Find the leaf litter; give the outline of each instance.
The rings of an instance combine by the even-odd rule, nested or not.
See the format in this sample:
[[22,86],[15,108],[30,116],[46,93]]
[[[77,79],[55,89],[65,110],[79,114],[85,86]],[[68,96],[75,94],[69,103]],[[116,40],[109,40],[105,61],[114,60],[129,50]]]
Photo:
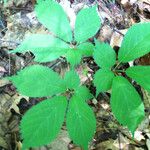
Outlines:
[[[0,74],[0,78],[15,74],[19,70],[31,64],[36,64],[33,61],[34,55],[28,52],[24,54],[10,55],[6,52],[16,48],[16,46],[20,44],[26,34],[31,33],[47,33],[47,30],[41,26],[38,22],[33,11],[35,0],[30,1],[26,0],[20,1],[16,1],[8,0],[7,6],[0,3]],[[89,103],[94,109],[98,122],[96,135],[90,146],[91,150],[95,149],[96,150],[110,149],[114,150],[121,149],[145,150],[150,148],[149,140],[150,136],[149,117],[150,113],[149,109],[150,97],[143,89],[142,91],[146,108],[147,114],[145,119],[135,134],[135,139],[134,141],[126,129],[117,124],[111,114],[109,102],[110,93],[101,93],[96,101],[97,102],[91,101]],[[99,9],[99,15],[102,20],[102,27],[95,38],[101,41],[109,42],[113,48],[120,47],[121,40],[127,28],[128,28],[133,24],[139,22],[150,22],[150,4],[149,0],[131,1],[126,0],[118,1],[105,1],[97,0]],[[19,133],[19,122],[24,112],[43,99],[30,99],[18,94],[15,89],[6,79],[0,79],[0,149],[8,150],[21,149],[21,139]],[[92,5],[96,3],[96,1],[84,0],[85,1],[75,0],[69,1],[59,0],[60,3],[66,10],[70,19],[72,27],[74,26],[75,14],[83,7]],[[66,134],[65,126],[63,128],[60,135],[52,144],[40,148],[43,150],[60,150],[64,146],[64,150],[71,149],[77,150],[80,149],[70,142],[70,140]],[[89,58],[85,58],[83,66],[79,66],[78,69],[82,83],[88,85],[94,94],[95,90],[89,81],[95,70],[93,63],[95,63]],[[50,63],[44,63],[45,66],[53,67],[53,69],[62,74],[68,67],[65,62],[66,61],[58,60]],[[132,62],[141,65],[149,65],[149,54],[148,54]],[[39,150],[41,149],[35,148],[32,150]],[[94,39],[90,39],[92,43]],[[60,145],[60,147],[55,145]]]

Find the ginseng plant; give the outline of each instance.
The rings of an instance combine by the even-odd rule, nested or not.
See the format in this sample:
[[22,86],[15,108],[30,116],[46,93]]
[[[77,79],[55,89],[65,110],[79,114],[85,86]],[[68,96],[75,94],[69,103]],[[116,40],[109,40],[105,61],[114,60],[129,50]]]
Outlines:
[[120,124],[127,126],[133,135],[136,129],[143,119],[145,114],[144,111],[144,106],[140,96],[136,90],[132,85],[132,81],[136,82],[150,92],[150,66],[133,66],[122,70],[120,69],[123,64],[133,60],[144,55],[150,51],[150,23],[137,24],[132,26],[127,32],[124,38],[116,61],[116,54],[109,44],[99,42],[96,39],[94,45],[86,41],[96,34],[100,27],[101,23],[95,6],[83,9],[78,12],[73,33],[72,33],[68,19],[62,7],[57,2],[50,0],[38,0],[35,7],[35,11],[37,18],[52,34],[34,34],[30,35],[14,50],[11,53],[19,52],[24,53],[27,51],[31,51],[35,56],[35,62],[50,62],[62,56],[69,62],[71,69],[62,77],[51,69],[41,65],[31,65],[20,71],[16,75],[9,77],[9,78],[21,94],[31,97],[44,97],[45,100],[34,106],[23,116],[20,126],[21,134],[23,141],[23,150],[32,147],[42,146],[51,142],[56,138],[64,122],[65,122],[70,137],[74,143],[80,146],[85,150],[88,150],[88,144],[93,138],[96,128],[96,120],[92,109],[88,106],[87,101],[93,97],[86,86],[81,85],[79,77],[74,68],[78,65],[84,56],[92,56],[100,69],[95,73],[93,82],[96,88],[96,95],[111,89],[111,96],[110,103],[113,114]]
[[140,96],[136,90],[132,85],[133,82],[136,82],[144,88],[150,93],[150,66],[134,66],[127,68],[122,68],[123,64],[134,60],[150,52],[150,23],[139,23],[130,27],[123,39],[121,47],[119,50],[117,61],[116,58],[116,54],[109,44],[103,43],[96,41],[95,48],[93,56],[95,61],[100,68],[94,75],[94,84],[96,87],[96,92],[97,96],[100,92],[105,92],[111,89],[111,94],[110,105],[113,113],[118,122],[123,125],[128,127],[131,132],[133,136],[136,129],[143,119],[145,114],[144,111],[144,106]]
[[9,78],[17,88],[17,90],[22,94],[31,97],[47,97],[46,99],[30,109],[22,118],[20,128],[23,141],[23,150],[32,147],[42,146],[49,143],[56,138],[64,122],[66,122],[67,129],[70,137],[74,143],[80,146],[85,150],[88,149],[88,143],[91,141],[96,129],[96,120],[93,111],[88,105],[86,101],[93,97],[86,86],[81,85],[78,74],[73,69],[76,65],[80,63],[82,57],[87,56],[92,56],[94,47],[91,43],[87,42],[87,40],[96,34],[100,27],[101,23],[95,6],[83,9],[77,13],[75,25],[74,34],[72,34],[71,28],[67,17],[62,7],[57,2],[49,0],[39,0],[35,7],[35,11],[37,18],[52,34],[34,34],[30,35],[14,50],[10,53],[20,52],[23,53],[30,50],[35,56],[35,62],[50,62],[62,56],[66,58],[70,65],[71,69],[62,78],[50,68],[40,65],[35,65],[29,66],[19,72],[15,75]]

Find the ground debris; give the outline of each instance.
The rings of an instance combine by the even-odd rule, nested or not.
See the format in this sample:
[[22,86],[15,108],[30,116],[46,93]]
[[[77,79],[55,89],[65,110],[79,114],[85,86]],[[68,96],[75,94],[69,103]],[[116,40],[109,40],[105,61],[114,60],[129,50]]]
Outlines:
[[[22,142],[19,132],[19,123],[23,114],[30,108],[45,99],[29,98],[21,95],[20,96],[15,88],[7,78],[2,78],[8,76],[15,75],[17,71],[22,69],[26,66],[37,63],[34,60],[34,56],[31,52],[27,52],[24,54],[10,54],[9,51],[15,49],[23,40],[27,34],[40,33],[49,33],[46,28],[41,25],[38,21],[33,10],[36,2],[35,0],[10,0],[4,5],[1,0],[0,1],[0,150],[21,150]],[[77,13],[83,8],[90,6],[92,6],[97,3],[99,15],[102,21],[102,26],[97,35],[89,40],[94,43],[94,37],[101,41],[108,43],[118,52],[124,35],[129,27],[134,24],[140,22],[150,22],[150,0],[96,0],[98,1],[90,0],[58,0],[65,10],[68,15],[72,29],[73,29]],[[146,117],[135,133],[135,140],[133,140],[130,132],[125,128],[118,124],[111,113],[110,104],[110,91],[98,95],[97,99],[89,100],[89,104],[95,112],[97,120],[97,128],[95,136],[89,147],[90,150],[143,150],[150,149],[150,96],[144,89],[140,90],[144,99]],[[81,80],[81,84],[88,86],[93,94],[95,94],[95,88],[90,83],[93,77],[94,72],[99,69],[92,58],[84,58],[83,63],[76,68]],[[64,126],[60,134],[53,143],[39,148],[32,148],[32,150],[81,150],[80,148],[71,142]],[[66,61],[63,57],[50,63],[43,63],[43,65],[50,67],[63,76],[68,69],[68,65],[66,65]],[[150,54],[148,54],[130,63],[130,65],[150,65]]]

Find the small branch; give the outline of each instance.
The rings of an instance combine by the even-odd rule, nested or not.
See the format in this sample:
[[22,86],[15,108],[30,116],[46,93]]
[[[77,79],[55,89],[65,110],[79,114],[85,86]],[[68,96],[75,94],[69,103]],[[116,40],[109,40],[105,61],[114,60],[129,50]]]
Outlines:
[[21,44],[20,43],[20,42],[13,41],[9,40],[4,40],[0,39],[1,42],[13,43],[17,45]]
[[120,32],[120,31],[115,28],[113,28],[113,30],[123,36],[124,36],[124,34]]
[[125,132],[123,131],[119,128],[118,129],[119,131],[130,140],[136,144],[134,145],[141,146],[145,145],[145,142],[139,141],[129,135]]
[[32,11],[34,10],[29,8],[23,7],[20,8],[16,7],[11,7],[8,9],[15,10],[23,10],[28,11]]
[[118,140],[119,146],[119,150],[121,150],[121,140],[120,135],[120,131],[118,129]]

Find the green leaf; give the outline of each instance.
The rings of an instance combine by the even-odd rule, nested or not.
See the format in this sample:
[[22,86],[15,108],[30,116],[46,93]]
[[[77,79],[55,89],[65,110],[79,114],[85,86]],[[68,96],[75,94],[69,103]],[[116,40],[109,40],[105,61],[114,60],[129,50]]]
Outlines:
[[70,25],[67,17],[63,9],[57,2],[50,0],[46,0],[42,2],[39,2],[35,7],[35,12],[39,21],[47,28],[52,32],[62,39],[66,41],[71,42],[72,40],[72,34]]
[[83,56],[88,56],[86,57],[91,56],[92,56],[94,51],[94,45],[88,42],[80,44],[77,48],[78,52],[79,50],[82,55]]
[[133,25],[127,32],[123,40],[121,47],[119,51],[118,57],[120,62],[127,62],[135,59],[144,55],[149,52],[150,52],[150,23],[140,23]]
[[72,67],[73,67],[79,64],[81,60],[82,56],[82,54],[80,53],[81,52],[76,49],[72,49],[68,50],[68,51],[65,56],[67,60],[70,64]]
[[21,125],[20,125],[22,137],[23,139],[23,145],[24,149],[31,147],[35,147],[44,145],[49,143],[56,138],[63,124],[67,106],[67,102],[66,98],[62,96],[58,96],[51,99],[45,100],[34,106],[24,115],[22,120],[21,121]]
[[47,34],[34,34],[27,36],[25,39],[15,50],[11,51],[11,53],[19,52],[23,53],[27,51],[30,51],[34,53],[35,57],[35,61],[40,62],[48,62],[56,59],[65,54],[68,50],[70,48],[68,44],[59,39]]
[[150,92],[150,66],[133,66],[135,67],[131,67],[126,70],[126,74],[131,78],[133,79],[138,83],[144,88],[148,91]]
[[69,106],[67,114],[66,122],[68,131],[71,139],[72,139],[74,143],[81,146],[84,150],[88,150],[88,142],[90,142],[91,141],[93,136],[96,129],[96,122],[94,114],[92,110],[85,102],[85,101],[80,100],[77,95],[74,95],[70,100]]
[[6,5],[8,1],[9,0],[4,0],[4,6],[6,6]]
[[111,105],[112,111],[116,118],[122,125],[127,126],[132,133],[133,135],[134,133],[134,132],[143,119],[144,117],[144,106],[139,95],[133,86],[129,83],[127,79],[118,76],[114,78],[112,86],[111,103]]
[[85,86],[80,86],[75,89],[75,93],[74,93],[76,97],[77,98],[81,100],[82,101],[86,101],[92,98],[93,98],[93,96],[90,92],[88,88]]
[[69,71],[65,74],[64,81],[66,85],[67,88],[72,89],[77,88],[79,86],[80,82],[80,80],[78,75],[74,70],[70,70],[72,71]]
[[96,85],[96,95],[97,95],[101,92],[105,92],[111,88],[113,79],[114,77],[114,73],[108,69],[101,69],[97,71],[94,76],[94,82],[93,80],[95,87]]
[[53,71],[47,67],[46,67],[39,65],[35,65],[27,67],[19,72],[18,73],[16,76],[9,77],[9,78],[17,88],[20,93],[27,96],[32,97],[40,97],[51,96],[55,94],[64,92],[66,90],[62,81],[62,80],[57,73]]
[[90,8],[86,8],[81,10],[77,15],[75,25],[75,29],[74,33],[75,39],[77,42],[83,42],[95,35],[99,29],[101,24],[100,21],[98,14],[96,10],[96,7],[92,7]]
[[96,41],[96,46],[94,52],[94,59],[97,64],[102,68],[110,68],[114,65],[116,60],[116,56],[115,52],[111,47],[109,44],[98,42],[100,41]]
[[83,56],[92,56],[94,50],[94,46],[90,43],[86,42],[87,43],[83,43],[79,45],[75,48],[69,49],[65,56],[66,56],[67,61],[72,65],[70,66],[74,66],[73,67],[79,64]]

